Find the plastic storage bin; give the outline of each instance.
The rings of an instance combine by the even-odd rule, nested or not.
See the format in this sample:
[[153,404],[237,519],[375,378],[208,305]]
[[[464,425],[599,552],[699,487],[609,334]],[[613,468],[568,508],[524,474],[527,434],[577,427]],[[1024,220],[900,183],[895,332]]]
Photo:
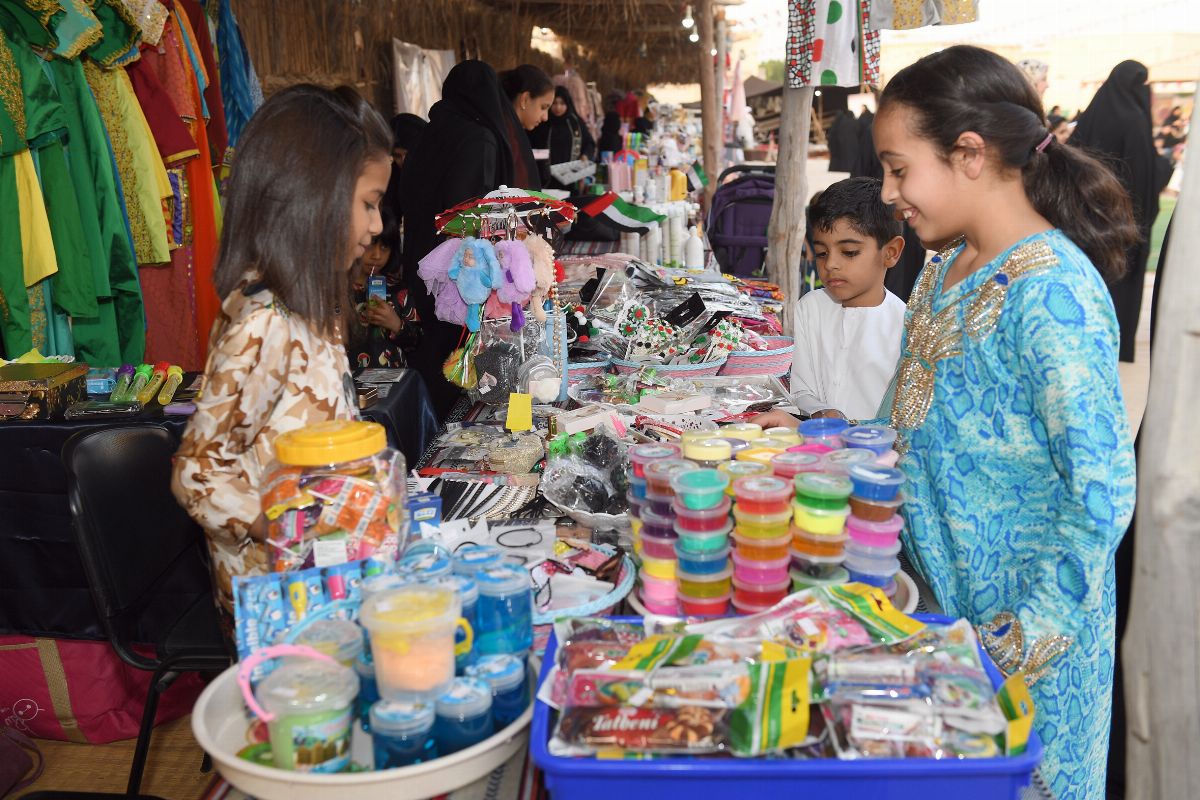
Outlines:
[[[660,758],[650,761],[608,760],[552,756],[547,750],[556,713],[544,703],[536,702],[530,744],[532,758],[545,777],[546,786],[554,800],[657,800],[664,798],[705,797],[749,798],[806,797],[884,798],[891,800],[1016,800],[1042,758],[1043,747],[1036,733],[1031,735],[1025,754],[991,759],[947,760],[915,759],[829,760],[788,760],[705,758]],[[551,636],[543,662],[542,681],[555,661],[556,641]],[[985,667],[995,687],[1002,683],[1002,677],[984,654]],[[925,622],[950,623],[950,618],[933,615],[915,615]],[[627,621],[640,622],[639,618],[623,618]]]

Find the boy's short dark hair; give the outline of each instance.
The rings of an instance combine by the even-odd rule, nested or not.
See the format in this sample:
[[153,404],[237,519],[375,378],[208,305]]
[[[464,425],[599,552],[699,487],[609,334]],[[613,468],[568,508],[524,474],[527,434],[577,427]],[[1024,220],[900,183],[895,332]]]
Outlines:
[[894,218],[892,210],[881,198],[882,182],[876,178],[857,177],[843,180],[833,184],[821,193],[807,209],[808,226],[812,230],[828,232],[838,220],[845,220],[860,234],[874,238],[880,248],[889,241],[902,233],[901,223]]

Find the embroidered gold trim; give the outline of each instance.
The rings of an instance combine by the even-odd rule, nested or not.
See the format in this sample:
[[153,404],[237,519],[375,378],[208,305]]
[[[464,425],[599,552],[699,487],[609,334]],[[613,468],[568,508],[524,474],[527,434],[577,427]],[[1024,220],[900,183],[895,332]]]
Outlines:
[[61,6],[59,0],[24,0],[23,4],[27,10],[37,16],[40,25],[46,27],[55,15],[62,12]]
[[[1008,291],[1016,280],[1055,266],[1059,259],[1044,241],[1029,242],[1015,249],[996,273],[981,286],[935,314],[933,310],[933,298],[949,257],[961,243],[960,239],[935,256],[939,269],[926,269],[909,302],[906,350],[899,365],[890,421],[892,426],[901,432],[922,426],[932,404],[938,362],[961,354],[963,332],[976,342],[986,339],[994,330],[1002,312]],[[968,302],[960,321],[959,308]]]
[[1021,671],[1026,686],[1032,687],[1048,673],[1052,662],[1067,651],[1074,642],[1073,637],[1057,634],[1047,635],[1036,640],[1026,649],[1022,623],[1010,612],[1002,612],[994,617],[992,621],[978,626],[981,643],[1006,677]]
[[13,147],[9,148],[0,139],[0,149],[11,149],[15,152],[24,149],[24,142],[26,135],[26,121],[21,76],[18,70],[7,39],[2,30],[0,30],[0,102],[12,120],[19,140]]
[[101,24],[88,5],[84,0],[69,0],[77,13],[86,20],[90,20],[93,25],[80,33],[71,47],[61,53],[56,54],[71,61],[76,58],[83,52],[103,39],[104,32]]
[[168,11],[159,0],[122,0],[123,5],[135,20],[142,33],[143,41],[153,46],[158,46],[168,15]]

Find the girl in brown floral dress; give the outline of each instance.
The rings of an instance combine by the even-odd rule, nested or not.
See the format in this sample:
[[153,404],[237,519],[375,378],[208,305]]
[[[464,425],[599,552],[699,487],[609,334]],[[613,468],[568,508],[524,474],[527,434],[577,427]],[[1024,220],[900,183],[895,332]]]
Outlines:
[[317,422],[355,417],[357,412],[344,344],[345,316],[350,309],[348,273],[382,229],[379,207],[390,177],[392,136],[386,123],[353,89],[297,85],[273,95],[252,118],[243,133],[226,191],[224,228],[214,280],[223,306],[212,330],[203,391],[174,461],[173,494],[208,535],[218,602],[227,611],[232,610],[232,576],[267,573],[266,524],[260,510],[259,486],[272,461],[275,436]]

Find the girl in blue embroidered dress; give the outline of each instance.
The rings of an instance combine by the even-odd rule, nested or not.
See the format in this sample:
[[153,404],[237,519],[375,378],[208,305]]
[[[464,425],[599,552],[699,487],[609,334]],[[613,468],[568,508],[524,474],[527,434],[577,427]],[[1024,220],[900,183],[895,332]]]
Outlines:
[[908,307],[899,369],[883,411],[899,431],[904,452],[900,463],[908,478],[905,547],[948,614],[970,618],[1002,670],[1023,672],[1038,706],[1035,727],[1047,747],[1042,772],[1059,800],[1103,798],[1114,649],[1113,554],[1133,512],[1135,474],[1133,454],[1117,371],[1117,324],[1102,275],[1122,268],[1125,249],[1136,234],[1128,201],[1112,174],[1097,161],[1052,139],[1039,98],[1015,66],[989,51],[962,46],[944,49],[899,72],[884,89],[873,135],[885,172],[883,193],[925,242],[951,242],[925,266]]

